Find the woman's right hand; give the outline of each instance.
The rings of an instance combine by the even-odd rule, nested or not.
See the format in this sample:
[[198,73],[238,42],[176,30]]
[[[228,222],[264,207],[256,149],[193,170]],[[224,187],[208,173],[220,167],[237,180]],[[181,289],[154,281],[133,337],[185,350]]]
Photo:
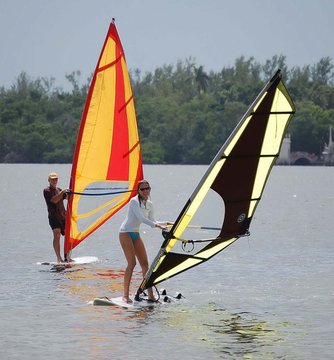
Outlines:
[[159,225],[161,224],[158,224],[154,225],[162,230],[166,231],[167,229],[167,227],[165,226]]

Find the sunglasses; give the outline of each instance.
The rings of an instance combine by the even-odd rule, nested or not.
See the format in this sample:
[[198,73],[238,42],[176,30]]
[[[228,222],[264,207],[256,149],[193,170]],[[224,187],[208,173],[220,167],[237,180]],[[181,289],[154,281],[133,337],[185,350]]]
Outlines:
[[138,189],[141,191],[150,190],[152,189],[149,187],[144,187],[146,188],[142,188]]

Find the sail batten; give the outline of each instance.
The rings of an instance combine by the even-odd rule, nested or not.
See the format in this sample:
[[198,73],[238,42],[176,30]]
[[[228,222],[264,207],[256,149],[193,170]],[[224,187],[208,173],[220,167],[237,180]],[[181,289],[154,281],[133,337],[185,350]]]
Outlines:
[[[91,82],[83,112],[73,159],[70,183],[71,195],[68,202],[64,248],[64,252],[68,253],[104,223],[127,203],[135,193],[138,181],[143,178],[141,151],[132,91],[123,49],[115,24],[111,22]],[[122,191],[104,192],[108,188],[115,188],[122,189]]]
[[121,53],[121,55],[117,57],[117,59],[112,62],[102,66],[97,69],[97,73],[103,72],[104,71],[112,67],[122,59],[123,55]]
[[228,159],[226,158],[233,159],[239,159],[260,158],[264,158],[268,157],[273,158],[277,158],[279,155],[279,153],[274,153],[276,154],[266,154],[258,155],[254,154],[244,155],[226,156],[226,155],[221,157],[221,159]]
[[[274,112],[256,112],[257,115],[284,115],[293,113],[295,112],[285,111],[280,111],[282,112],[276,111],[278,112],[272,111]],[[256,113],[254,112],[253,112],[249,115],[253,115]]]
[[131,96],[124,104],[124,105],[120,107],[118,111],[119,111],[119,113],[125,109],[129,103],[133,100],[133,96]]
[[[295,110],[291,97],[282,81],[279,70],[264,87],[244,115],[215,157],[174,223],[170,231],[164,234],[165,239],[158,253],[138,290],[138,294],[150,287],[198,265],[208,260],[229,246],[242,236],[248,236],[251,222],[255,211],[261,199],[264,188],[271,170],[278,156],[284,136]],[[179,246],[183,234],[202,205],[203,201],[209,194],[213,194],[224,206],[224,210],[221,214],[221,226],[218,231],[216,238],[209,242],[193,241],[193,249],[187,252]]]

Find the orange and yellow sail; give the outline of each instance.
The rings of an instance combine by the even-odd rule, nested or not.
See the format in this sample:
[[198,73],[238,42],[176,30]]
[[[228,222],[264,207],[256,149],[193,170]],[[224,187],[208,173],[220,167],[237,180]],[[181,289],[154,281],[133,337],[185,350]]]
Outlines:
[[68,200],[64,252],[68,253],[127,203],[136,194],[132,190],[136,189],[138,181],[143,178],[141,152],[132,91],[123,48],[115,24],[111,23],[93,76],[83,113],[73,160],[70,184],[71,194]]

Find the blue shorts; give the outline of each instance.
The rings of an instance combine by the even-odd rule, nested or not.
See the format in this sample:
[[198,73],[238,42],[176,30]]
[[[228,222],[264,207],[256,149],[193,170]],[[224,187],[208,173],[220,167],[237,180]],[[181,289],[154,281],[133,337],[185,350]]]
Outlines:
[[140,236],[139,232],[128,232],[129,236],[131,237],[132,241],[134,241]]

